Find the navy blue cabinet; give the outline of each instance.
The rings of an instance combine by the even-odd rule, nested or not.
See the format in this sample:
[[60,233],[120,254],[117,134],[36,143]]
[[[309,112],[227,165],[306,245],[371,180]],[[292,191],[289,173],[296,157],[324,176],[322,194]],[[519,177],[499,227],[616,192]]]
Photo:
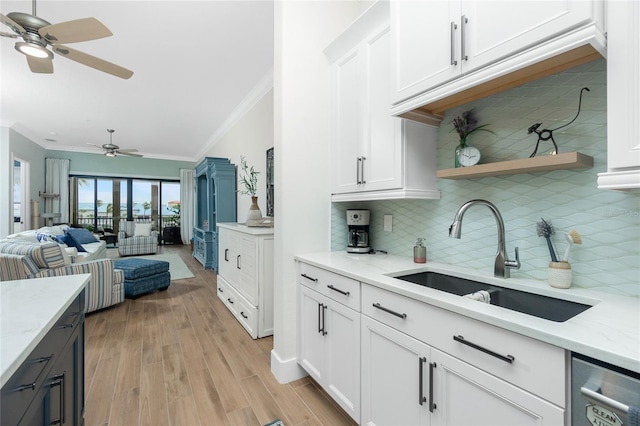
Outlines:
[[196,206],[195,210],[194,245],[193,257],[201,263],[205,269],[213,269],[218,272],[218,245],[217,222],[236,222],[236,172],[235,165],[225,158],[211,157],[206,158],[196,166],[195,173]]

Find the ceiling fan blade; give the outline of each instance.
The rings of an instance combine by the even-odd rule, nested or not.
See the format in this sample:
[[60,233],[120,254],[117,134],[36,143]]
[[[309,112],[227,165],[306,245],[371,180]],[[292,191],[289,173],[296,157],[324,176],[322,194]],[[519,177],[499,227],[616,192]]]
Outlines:
[[117,149],[121,152],[125,152],[123,153],[130,152],[138,152],[138,150],[136,149]]
[[86,144],[93,146],[100,149],[103,149],[102,146],[97,145],[92,143],[88,143],[88,141]]
[[134,153],[129,151],[130,150],[116,150],[115,152],[119,155],[129,156],[136,157],[143,157],[143,155]]
[[1,32],[0,31],[0,36],[4,37],[13,38],[18,38],[18,35],[13,33]]
[[0,22],[8,26],[13,30],[20,35],[24,34],[26,31],[23,27],[8,17],[2,14],[0,14]]
[[96,18],[91,17],[81,19],[63,22],[42,27],[38,30],[39,34],[52,44],[65,43],[70,43],[86,41],[107,37],[113,35],[109,29]]
[[127,79],[133,75],[133,72],[127,69],[112,63],[96,57],[62,45],[54,45],[52,48],[54,52],[74,61],[120,78]]
[[53,73],[53,63],[51,58],[37,58],[30,56],[26,56],[27,60],[30,70],[34,73],[44,73],[49,74]]

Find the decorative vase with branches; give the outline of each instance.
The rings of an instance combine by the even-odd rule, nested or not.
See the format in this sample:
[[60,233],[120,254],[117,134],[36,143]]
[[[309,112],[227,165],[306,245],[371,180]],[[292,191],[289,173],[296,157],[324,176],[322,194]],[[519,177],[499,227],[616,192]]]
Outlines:
[[241,155],[239,183],[244,189],[237,190],[239,193],[251,196],[251,205],[248,213],[246,222],[248,226],[258,223],[262,218],[262,214],[257,203],[257,195],[256,197],[258,177],[260,172],[256,171],[253,166],[248,165],[244,156]]
[[485,128],[488,124],[481,125],[477,126],[478,120],[474,117],[473,110],[469,110],[462,113],[462,115],[453,119],[452,123],[455,130],[459,137],[459,144],[456,148],[455,153],[455,167],[462,167],[458,160],[459,158],[460,151],[467,147],[467,140],[470,135],[478,131],[484,131],[495,134],[493,131]]

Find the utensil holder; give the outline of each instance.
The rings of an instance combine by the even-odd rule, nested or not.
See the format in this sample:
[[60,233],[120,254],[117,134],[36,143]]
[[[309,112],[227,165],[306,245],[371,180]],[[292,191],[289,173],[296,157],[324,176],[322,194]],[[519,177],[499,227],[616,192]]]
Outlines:
[[548,281],[550,286],[555,288],[566,289],[571,286],[572,278],[572,271],[571,266],[569,262],[561,261],[563,262],[550,262],[548,269]]

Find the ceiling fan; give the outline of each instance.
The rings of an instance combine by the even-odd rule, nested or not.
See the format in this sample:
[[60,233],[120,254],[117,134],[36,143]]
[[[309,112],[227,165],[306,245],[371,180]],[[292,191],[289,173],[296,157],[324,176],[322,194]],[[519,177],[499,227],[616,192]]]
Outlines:
[[112,136],[115,131],[114,129],[107,129],[110,135],[110,142],[101,146],[96,145],[91,143],[86,144],[91,145],[103,150],[104,150],[104,155],[108,157],[115,157],[119,155],[138,157],[143,157],[143,155],[134,153],[138,151],[137,149],[122,149],[117,145],[113,144],[112,140]]
[[[23,41],[16,42],[15,48],[26,56],[29,67],[33,73],[53,73],[53,52],[79,63],[124,79],[128,79],[133,75],[132,71],[107,61],[60,44],[63,43],[72,43],[93,40],[111,36],[111,31],[97,19],[92,17],[52,24],[36,16],[36,0],[32,0],[33,14],[14,12],[5,15],[0,13],[0,22],[9,27],[14,33],[0,32],[0,36],[12,38],[22,38]],[[51,45],[51,50],[46,48]]]

